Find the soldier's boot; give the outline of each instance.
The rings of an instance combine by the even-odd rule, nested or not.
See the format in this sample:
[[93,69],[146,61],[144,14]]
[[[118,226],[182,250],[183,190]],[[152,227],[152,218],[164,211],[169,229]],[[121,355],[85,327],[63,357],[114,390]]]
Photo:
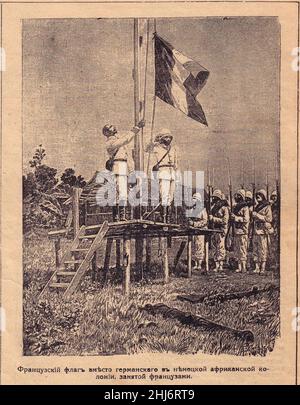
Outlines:
[[196,259],[196,264],[195,262],[196,270],[202,271],[201,270],[201,266],[202,260]]
[[219,272],[219,266],[220,266],[218,261],[215,261],[215,268],[212,270],[217,273]]
[[235,272],[237,273],[241,273],[242,271],[242,266],[241,262],[238,262],[238,267]]
[[224,261],[220,261],[219,264],[219,272],[220,272],[224,271],[223,267]]
[[260,272],[260,267],[258,262],[255,262],[255,268],[253,272],[254,273],[259,274]]
[[126,221],[126,208],[127,207],[123,206],[119,208],[119,217],[120,221]]
[[246,261],[242,261],[241,263],[241,267],[242,273],[247,273],[247,262]]
[[260,272],[261,276],[263,274],[265,274],[265,269],[266,263],[264,260],[263,262],[261,262],[260,268]]
[[162,215],[162,221],[163,223],[167,223],[167,208],[166,206],[162,206],[162,211],[161,209]]
[[167,223],[171,223],[171,212],[172,214],[171,210],[171,206],[167,206],[166,209],[166,221]]
[[119,220],[119,206],[117,205],[115,206],[113,206],[112,211],[113,216],[113,220],[114,222],[118,222]]

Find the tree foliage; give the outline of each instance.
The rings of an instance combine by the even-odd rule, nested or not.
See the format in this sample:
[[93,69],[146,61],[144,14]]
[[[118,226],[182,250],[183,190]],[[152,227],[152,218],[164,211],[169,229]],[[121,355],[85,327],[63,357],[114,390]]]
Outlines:
[[61,181],[62,185],[68,186],[66,187],[68,190],[68,187],[76,187],[83,188],[86,184],[86,183],[84,179],[81,175],[76,176],[75,171],[75,170],[71,168],[67,168],[64,172],[61,177]]
[[46,152],[41,143],[36,149],[32,158],[29,162],[29,166],[33,169],[23,176],[23,226],[25,232],[37,226],[47,228],[53,226],[63,226],[64,213],[60,198],[66,196],[66,199],[71,193],[73,187],[84,187],[86,183],[81,175],[76,176],[74,169],[70,168],[66,169],[59,180],[56,169],[45,164]]

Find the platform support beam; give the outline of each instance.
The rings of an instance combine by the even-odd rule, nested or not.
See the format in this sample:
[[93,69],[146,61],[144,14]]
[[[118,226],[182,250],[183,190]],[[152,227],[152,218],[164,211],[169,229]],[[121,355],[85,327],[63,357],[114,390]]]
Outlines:
[[54,243],[55,249],[55,259],[56,267],[59,267],[61,259],[61,247],[60,238],[56,238],[58,239],[55,239]]
[[131,256],[130,258],[131,252],[131,242],[129,237],[125,235],[123,242],[123,294],[125,295],[129,295],[130,291],[130,266]]
[[209,238],[207,237],[205,237],[205,269],[208,274],[209,268],[209,244],[210,246]]
[[188,274],[188,278],[191,278],[192,276],[192,236],[190,235],[188,236],[187,251],[187,262]]
[[164,278],[164,282],[166,285],[169,281],[169,271],[168,254],[168,250],[167,246],[168,246],[167,242],[167,238],[162,238],[163,250],[163,262]]
[[74,240],[79,231],[80,226],[79,219],[79,204],[80,192],[80,188],[76,187],[73,187],[72,206],[73,220],[74,238]]
[[116,266],[119,270],[121,266],[121,241],[120,239],[116,239]]
[[92,280],[92,281],[96,281],[97,269],[97,253],[95,252],[92,259],[91,264]]
[[152,246],[151,239],[152,238],[148,237],[146,239],[146,272],[148,273],[150,272],[151,262]]

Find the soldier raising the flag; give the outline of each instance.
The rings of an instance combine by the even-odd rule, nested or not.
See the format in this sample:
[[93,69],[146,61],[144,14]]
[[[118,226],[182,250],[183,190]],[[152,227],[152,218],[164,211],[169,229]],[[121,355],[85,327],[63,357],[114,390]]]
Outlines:
[[113,209],[113,214],[114,220],[125,220],[125,206],[127,205],[128,177],[128,152],[127,148],[131,141],[133,140],[134,136],[138,134],[140,130],[145,124],[144,120],[141,120],[138,125],[133,127],[130,131],[118,132],[115,126],[111,125],[105,125],[102,130],[103,134],[106,138],[106,147],[109,157],[106,163],[106,169],[111,171],[115,175],[116,193],[116,205]]

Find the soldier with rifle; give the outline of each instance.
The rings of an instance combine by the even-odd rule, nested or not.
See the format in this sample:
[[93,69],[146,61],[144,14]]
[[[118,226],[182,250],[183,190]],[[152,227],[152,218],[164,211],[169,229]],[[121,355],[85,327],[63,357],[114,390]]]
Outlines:
[[[208,220],[206,208],[205,208],[203,203],[203,199],[200,193],[194,193],[192,199],[193,205],[191,211],[190,209],[191,214],[189,217],[189,225],[196,228],[206,228]],[[201,270],[202,266],[205,256],[205,240],[203,235],[194,235],[193,238],[193,246],[194,244],[193,254],[195,263],[194,270]]]
[[[228,230],[225,239],[225,246],[228,251],[232,251],[234,250],[235,230],[235,226],[234,221],[230,218]],[[234,212],[233,211],[233,201],[232,188],[232,184],[230,168],[230,163],[229,158],[227,158],[228,164],[228,181],[229,195],[230,213]]]
[[211,212],[209,216],[209,222],[212,228],[219,230],[222,232],[213,234],[212,239],[211,237],[212,245],[213,257],[216,265],[215,272],[219,272],[223,270],[223,265],[226,258],[225,241],[225,237],[227,233],[228,229],[229,217],[229,210],[228,203],[220,189],[215,189],[212,195],[212,205]]
[[[249,218],[248,237],[248,252],[252,252],[253,250],[253,245],[252,241],[253,237],[253,226],[252,215],[255,204],[255,186],[253,186],[253,190],[252,191],[248,190],[245,193],[245,201],[247,204],[249,211]],[[253,196],[254,194],[254,198]]]
[[253,160],[253,174],[252,191],[246,191],[246,196],[245,198],[248,204],[250,217],[249,233],[248,244],[248,251],[254,252],[253,251],[253,244],[254,228],[254,224],[252,216],[254,210],[255,204],[256,182],[256,176],[255,157]]
[[270,196],[270,201],[272,212],[272,226],[273,224],[275,234],[277,234],[279,229],[279,205],[278,194],[277,190],[273,190]]
[[231,220],[234,226],[235,231],[234,252],[234,256],[238,263],[238,269],[235,271],[239,273],[241,272],[246,273],[247,269],[246,265],[247,265],[248,234],[249,228],[249,219],[250,221],[248,204],[245,200],[246,195],[245,190],[241,189],[235,193],[234,198],[236,203],[232,211],[231,216]]
[[254,232],[253,239],[253,256],[255,264],[255,268],[254,273],[262,274],[266,273],[265,272],[266,263],[268,256],[270,241],[270,236],[273,232],[272,221],[272,212],[271,207],[267,198],[267,191],[262,189],[257,191],[255,196],[256,198],[257,204],[256,204],[252,215]]
[[271,254],[270,254],[274,268],[279,268],[279,264],[280,256],[279,257],[280,250],[280,237],[279,239],[280,231],[280,206],[278,196],[279,193],[278,188],[279,188],[277,184],[276,185],[276,190],[273,191],[270,196],[270,201],[272,213],[272,224],[274,229],[274,233],[270,236],[271,247],[270,245]]

